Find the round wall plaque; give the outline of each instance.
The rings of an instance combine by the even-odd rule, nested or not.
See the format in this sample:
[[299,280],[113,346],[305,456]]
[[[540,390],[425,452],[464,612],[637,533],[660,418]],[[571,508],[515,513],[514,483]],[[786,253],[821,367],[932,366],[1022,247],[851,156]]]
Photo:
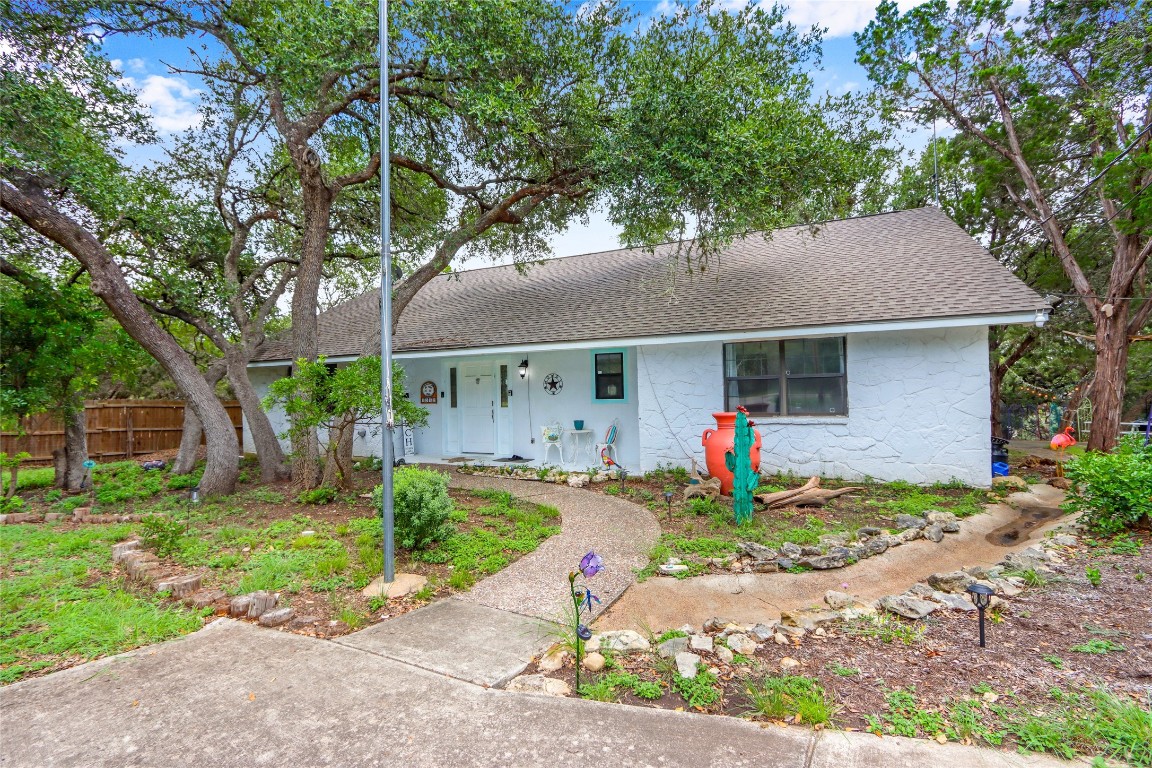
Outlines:
[[543,384],[544,390],[550,394],[555,395],[559,393],[563,388],[563,379],[558,373],[548,373],[543,380]]

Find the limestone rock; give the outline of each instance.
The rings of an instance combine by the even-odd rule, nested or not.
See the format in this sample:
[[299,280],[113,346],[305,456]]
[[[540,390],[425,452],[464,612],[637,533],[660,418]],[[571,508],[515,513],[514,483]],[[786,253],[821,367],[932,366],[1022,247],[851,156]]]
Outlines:
[[717,646],[714,651],[717,658],[722,662],[726,664],[731,664],[734,659],[734,652],[723,646]]
[[1078,540],[1076,536],[1065,534],[1056,534],[1051,540],[1053,544],[1068,547],[1075,546],[1078,544]]
[[788,558],[779,558],[776,562],[778,570],[786,571],[791,569],[795,567],[795,563],[792,559]]
[[784,657],[779,661],[781,670],[786,672],[801,666],[802,663],[790,657]]
[[779,622],[777,621],[770,625],[759,623],[753,626],[749,631],[750,635],[760,642],[766,642],[774,635]]
[[970,611],[976,610],[975,605],[963,596],[958,594],[937,591],[932,593],[931,599],[941,604],[946,608],[953,610]]
[[1029,484],[1022,477],[1011,475],[1006,476],[997,476],[992,478],[992,483],[993,487],[1002,486],[1006,486],[1026,491],[1029,489]]
[[921,619],[938,609],[939,605],[929,601],[906,595],[890,595],[881,598],[879,602],[885,610],[910,619]]
[[819,544],[826,547],[841,547],[845,545],[847,540],[843,535],[833,534],[826,534],[819,537]]
[[650,643],[638,633],[632,630],[614,630],[601,633],[600,638],[599,650],[606,650],[620,652],[629,652],[646,650],[650,649]]
[[507,690],[515,692],[554,696],[568,696],[571,692],[570,686],[564,681],[537,674],[523,675],[512,680],[507,686]]
[[967,587],[976,581],[974,577],[963,571],[955,571],[946,573],[935,573],[928,577],[927,581],[929,585],[940,591],[950,593],[964,593]]
[[857,601],[855,597],[846,593],[830,590],[825,593],[823,600],[828,607],[834,610],[840,610],[854,605]]
[[694,635],[689,638],[689,646],[693,651],[712,652],[714,647],[714,642],[712,637],[708,635]]
[[776,632],[773,637],[773,641],[778,645],[782,645],[785,646],[790,644],[790,641],[786,635],[780,632]]
[[585,655],[582,660],[582,666],[586,669],[592,672],[598,672],[602,670],[606,663],[605,657],[601,654],[597,652],[592,652]]
[[314,626],[322,620],[319,617],[310,615],[297,615],[288,623],[287,628],[290,632]]
[[942,541],[944,537],[944,531],[940,524],[934,523],[925,527],[923,531],[924,538],[936,543],[938,543]]
[[705,622],[702,628],[705,633],[716,633],[721,631],[728,625],[733,623],[730,619],[722,617],[714,617],[705,621]]
[[682,573],[689,571],[689,566],[679,563],[665,563],[658,566],[658,571],[663,575],[673,576]]
[[779,547],[780,555],[790,559],[795,559],[801,557],[803,554],[801,547],[791,542],[786,542]]
[[890,548],[901,546],[906,541],[900,535],[885,534],[875,540],[885,543],[889,549]]
[[872,537],[884,535],[885,531],[879,527],[869,526],[865,526],[857,529],[857,538],[866,537]]
[[684,637],[675,637],[669,639],[658,645],[657,650],[659,655],[663,658],[671,658],[682,652],[687,651],[688,647],[688,638]]
[[776,551],[763,545],[753,542],[742,542],[737,545],[741,552],[754,560],[773,560],[778,556]]
[[903,543],[911,542],[922,537],[923,533],[922,529],[916,528],[909,528],[902,531],[898,536]]
[[859,546],[860,556],[865,558],[875,556],[882,554],[888,549],[890,545],[887,540],[890,537],[869,538]]
[[811,568],[815,570],[823,570],[834,569],[844,567],[847,563],[847,558],[843,556],[828,554],[830,555],[813,556],[805,557],[799,560],[799,565]]
[[691,679],[695,677],[697,673],[697,668],[701,659],[698,655],[687,652],[680,652],[675,657],[675,662],[677,667],[677,671],[680,676],[687,679]]
[[756,573],[777,573],[780,569],[780,564],[775,560],[754,560],[750,567],[751,572]]
[[958,518],[952,513],[947,511],[931,510],[926,513],[926,519],[929,524],[938,524],[945,533],[954,533],[959,531],[960,525]]
[[549,672],[559,670],[563,665],[568,654],[565,650],[556,649],[544,655],[537,664],[540,670]]
[[977,580],[986,580],[999,577],[1003,570],[1000,566],[987,567],[981,566],[973,566],[962,569]]
[[739,653],[743,655],[749,656],[755,653],[757,645],[753,639],[744,634],[733,634],[726,639],[727,645],[734,653]]
[[1072,481],[1066,477],[1053,477],[1048,481],[1048,485],[1061,490],[1069,490],[1072,486]]
[[577,473],[569,476],[567,480],[568,485],[575,488],[582,488],[588,485],[590,481],[589,475]]
[[899,529],[905,530],[908,529],[922,529],[927,525],[927,521],[923,517],[901,513],[895,518],[895,526]]
[[276,627],[289,622],[295,615],[294,609],[290,607],[283,607],[268,611],[262,614],[259,619],[259,623],[263,626],[270,627]]

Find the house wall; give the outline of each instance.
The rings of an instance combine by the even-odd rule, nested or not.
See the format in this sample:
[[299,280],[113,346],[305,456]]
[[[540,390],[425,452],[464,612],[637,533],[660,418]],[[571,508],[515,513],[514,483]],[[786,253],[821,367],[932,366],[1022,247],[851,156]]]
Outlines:
[[[956,478],[972,486],[990,485],[989,390],[987,327],[847,335],[848,417],[761,418],[757,425],[763,437],[762,470],[858,479],[868,476],[878,479],[929,483]],[[637,347],[641,468],[644,472],[663,462],[688,466],[691,456],[703,464],[702,430],[715,425],[710,413],[724,409],[721,343],[688,343]]]
[[[625,349],[625,401],[595,402],[593,387],[593,350],[524,353],[512,355],[474,355],[446,358],[404,358],[397,361],[405,369],[405,387],[412,400],[418,402],[421,383],[432,380],[438,387],[437,403],[422,405],[429,413],[427,426],[414,429],[414,451],[422,457],[447,458],[463,455],[460,446],[461,397],[455,410],[450,406],[449,369],[456,366],[459,382],[467,365],[491,370],[494,377],[493,398],[497,401],[495,458],[519,455],[526,461],[542,460],[541,427],[556,422],[571,431],[575,419],[583,419],[585,428],[592,430],[591,443],[600,442],[612,420],[618,421],[617,458],[627,468],[637,467],[640,461],[636,385],[636,361],[633,349]],[[354,445],[355,456],[380,455],[379,421],[358,424]],[[257,393],[263,398],[271,382],[285,375],[285,367],[249,369]],[[584,436],[576,461],[568,462],[570,438],[565,437],[565,465],[582,469],[600,461]],[[508,386],[511,391],[507,409],[499,407],[498,381],[500,364],[508,365]],[[564,386],[555,396],[545,391],[543,384],[546,374],[559,373]],[[287,430],[287,423],[280,408],[270,414],[278,434]],[[522,381],[516,368],[524,357],[529,359],[529,375]],[[399,433],[396,442],[397,455],[403,455]],[[549,452],[548,463],[556,463],[554,450]],[[255,450],[246,436],[245,451]]]
[[[974,486],[990,485],[989,384],[986,326],[947,329],[853,334],[846,336],[848,417],[761,418],[762,469],[857,479],[865,477],[925,483],[957,479]],[[517,454],[529,461],[543,459],[540,428],[555,421],[570,429],[574,419],[583,419],[598,441],[614,418],[620,425],[616,456],[631,471],[648,471],[660,464],[688,465],[694,456],[703,468],[702,431],[715,425],[710,413],[723,409],[722,343],[716,342],[635,346],[626,349],[626,400],[621,403],[593,402],[591,350],[400,360],[407,373],[407,392],[418,401],[420,383],[431,379],[444,394],[429,410],[429,426],[414,430],[415,452],[425,458],[459,456],[459,408],[451,410],[448,395],[448,368],[474,364],[489,365],[497,376],[500,363],[509,365],[509,409],[501,414],[494,459]],[[379,424],[362,424],[354,446],[356,455],[379,455]],[[283,367],[249,369],[256,391],[263,397],[270,382],[286,374]],[[544,392],[543,378],[554,371],[564,379],[563,390],[555,396]],[[278,410],[270,415],[278,434],[288,427]],[[516,366],[526,356],[529,360],[529,376],[521,381]],[[596,460],[583,454],[569,466],[583,467]],[[251,451],[250,430],[245,428],[245,450]]]

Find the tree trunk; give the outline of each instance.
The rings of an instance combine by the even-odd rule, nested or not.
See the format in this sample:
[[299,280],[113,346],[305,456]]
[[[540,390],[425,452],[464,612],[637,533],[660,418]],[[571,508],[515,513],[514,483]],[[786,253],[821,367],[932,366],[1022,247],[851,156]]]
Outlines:
[[284,454],[274,429],[251,383],[247,369],[247,357],[236,346],[226,353],[228,364],[228,377],[241,408],[255,447],[261,470],[261,481],[265,483],[277,482],[290,476]]
[[[304,219],[300,261],[297,271],[292,300],[293,368],[296,373],[295,360],[304,359],[313,362],[317,356],[317,322],[318,294],[327,244],[332,202],[331,193],[316,169],[315,173],[301,173],[301,179],[304,202]],[[292,479],[304,488],[316,488],[322,481],[318,435],[315,429],[297,430],[293,438]]]
[[1091,388],[1092,422],[1087,446],[1088,450],[1108,451],[1115,445],[1120,429],[1125,389],[1129,345],[1127,336],[1128,316],[1128,301],[1117,301],[1110,317],[1102,311],[1097,319],[1095,336],[1096,362],[1095,377]]
[[356,423],[353,417],[346,415],[339,424],[330,429],[322,482],[326,486],[346,490],[351,487],[352,449]]
[[[203,433],[201,424],[193,408],[185,407],[184,412],[181,440],[177,456],[170,471],[174,475],[186,475],[191,473],[195,467],[199,447]],[[217,359],[212,362],[204,373],[204,378],[207,384],[214,390],[220,380],[224,375],[226,367],[223,359]]]
[[239,447],[233,426],[224,408],[191,359],[171,335],[162,329],[136,298],[122,271],[111,255],[92,233],[56,208],[34,191],[28,194],[7,181],[0,183],[0,204],[33,229],[62,247],[79,260],[89,273],[93,293],[103,300],[125,331],[159,362],[183,393],[201,421],[207,439],[207,463],[200,486],[203,496],[232,494],[238,472]]
[[19,462],[13,462],[9,468],[9,480],[4,492],[4,498],[10,498],[14,496],[16,492],[18,479],[18,466]]
[[57,448],[52,451],[54,475],[53,487],[60,489],[65,488],[67,481],[67,458],[64,448]]
[[81,491],[88,470],[82,465],[88,460],[86,424],[86,416],[82,403],[79,408],[65,413],[64,418],[65,446],[64,450],[65,464],[65,472],[64,483],[61,487],[68,491]]

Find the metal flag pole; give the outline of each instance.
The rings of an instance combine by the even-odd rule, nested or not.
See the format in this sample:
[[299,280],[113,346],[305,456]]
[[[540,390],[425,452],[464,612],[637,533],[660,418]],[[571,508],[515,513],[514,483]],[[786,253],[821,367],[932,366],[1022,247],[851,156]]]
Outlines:
[[381,234],[380,284],[381,298],[381,376],[382,398],[382,514],[383,536],[383,577],[386,584],[395,581],[394,555],[394,510],[393,487],[394,452],[394,416],[392,396],[392,330],[391,325],[392,303],[392,269],[390,247],[390,150],[388,95],[388,55],[387,0],[379,1],[380,94],[381,131],[380,142],[381,210],[380,214]]

